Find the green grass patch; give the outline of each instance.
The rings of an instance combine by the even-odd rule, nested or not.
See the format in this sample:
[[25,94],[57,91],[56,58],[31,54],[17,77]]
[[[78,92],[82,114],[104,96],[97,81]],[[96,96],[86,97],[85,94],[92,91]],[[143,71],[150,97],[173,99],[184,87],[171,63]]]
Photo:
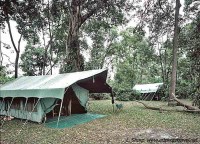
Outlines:
[[[6,121],[3,126],[1,130],[1,143],[32,143],[36,144],[63,143],[63,144],[68,143],[122,143],[128,138],[132,137],[137,131],[141,130],[150,129],[154,129],[165,130],[179,137],[186,138],[200,138],[200,115],[196,114],[187,113],[181,112],[165,112],[161,113],[157,111],[146,109],[140,104],[135,102],[116,102],[123,104],[123,110],[115,110],[113,113],[113,106],[110,100],[102,100],[98,101],[90,101],[88,111],[91,113],[95,113],[104,115],[108,116],[93,121],[70,128],[60,129],[54,129],[46,127],[44,124],[39,124],[32,122],[28,122],[20,133],[20,130],[23,125],[23,121],[15,119],[11,121]],[[166,102],[146,102],[148,105],[168,108]],[[175,109],[174,107],[169,109]]]

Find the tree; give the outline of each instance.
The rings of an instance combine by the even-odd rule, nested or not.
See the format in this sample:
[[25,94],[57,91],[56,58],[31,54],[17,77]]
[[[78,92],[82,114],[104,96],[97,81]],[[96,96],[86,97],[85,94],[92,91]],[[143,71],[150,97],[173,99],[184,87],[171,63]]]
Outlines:
[[181,0],[176,0],[175,16],[174,34],[173,43],[173,59],[172,66],[171,81],[169,96],[169,100],[172,100],[173,98],[173,96],[171,95],[175,94],[176,80],[177,63],[177,59],[178,43],[178,39],[179,29],[178,25],[179,19],[179,11],[181,6],[180,1]]
[[20,37],[18,41],[18,44],[15,43],[13,37],[12,31],[10,23],[10,20],[19,21],[25,21],[27,20],[27,16],[29,16],[29,18],[34,16],[34,12],[38,11],[37,10],[35,6],[35,1],[30,1],[8,0],[4,1],[6,0],[2,1],[1,0],[2,9],[1,14],[1,18],[0,16],[1,21],[0,24],[4,26],[5,26],[5,22],[7,24],[11,41],[14,48],[16,54],[15,63],[15,78],[19,77],[18,76],[18,67],[20,52],[20,45],[23,34],[23,30],[25,27],[25,25],[21,25],[17,27],[19,34],[20,32]]
[[0,87],[3,83],[4,84],[9,81],[12,80],[14,79],[11,77],[6,76],[7,74],[7,72],[6,67],[5,67],[1,65],[0,66]]
[[[43,58],[45,51],[45,49],[39,46],[33,45],[28,44],[26,47],[25,52],[21,55],[21,59],[22,61],[20,65],[22,69],[25,73],[25,75],[32,76],[38,75],[42,75],[43,73],[43,69],[44,65],[45,67],[49,66],[50,62],[46,60],[44,62],[44,58]],[[51,58],[50,57],[50,55],[48,55],[47,59]]]
[[131,90],[135,83],[140,83],[158,82],[161,80],[157,77],[159,73],[159,72],[155,62],[156,61],[156,57],[154,49],[151,48],[149,41],[145,39],[143,31],[139,30],[136,28],[127,28],[126,30],[122,31],[118,37],[119,40],[114,44],[114,60],[116,69],[116,73],[114,77],[114,81],[113,85],[115,89],[122,90]]
[[[91,41],[92,39],[92,44],[90,48],[89,47],[90,52],[90,56],[89,63],[88,61],[85,65],[85,69],[87,70],[95,69],[109,68],[108,67],[112,66],[111,60],[112,62],[112,56],[114,52],[115,48],[114,43],[116,43],[119,35],[118,34],[117,29],[116,27],[106,28],[105,26],[99,25],[99,27],[95,21],[94,23],[88,26],[89,27],[90,27],[87,31],[88,35],[90,35]],[[94,31],[96,32],[94,34],[93,30]],[[92,31],[91,28],[92,27],[93,27]],[[97,30],[94,30],[95,28]]]
[[99,20],[99,21],[103,20],[107,20],[107,23],[112,24],[122,23],[124,19],[123,16],[123,10],[126,9],[127,11],[131,9],[132,6],[131,6],[129,1],[123,0],[125,1],[119,0],[95,0],[91,1],[79,0],[70,0],[72,1],[68,1],[68,5],[69,11],[68,10],[69,19],[69,23],[68,28],[69,26],[66,44],[66,57],[64,63],[66,64],[63,66],[61,71],[65,72],[70,71],[79,71],[84,69],[83,57],[80,53],[80,43],[79,39],[80,31],[82,25],[87,23],[92,17]]

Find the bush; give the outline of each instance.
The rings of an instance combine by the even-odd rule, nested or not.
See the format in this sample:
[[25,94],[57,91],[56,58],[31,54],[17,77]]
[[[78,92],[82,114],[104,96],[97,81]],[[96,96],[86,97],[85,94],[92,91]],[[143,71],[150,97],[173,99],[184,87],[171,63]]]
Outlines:
[[140,100],[141,98],[141,94],[136,91],[121,91],[117,93],[116,94],[116,100],[123,101],[127,101]]
[[123,101],[129,101],[129,95],[125,93],[120,93],[122,94],[117,94],[116,96],[116,100]]
[[111,98],[110,94],[102,93],[92,93],[88,96],[91,98],[95,100],[104,100],[111,99]]

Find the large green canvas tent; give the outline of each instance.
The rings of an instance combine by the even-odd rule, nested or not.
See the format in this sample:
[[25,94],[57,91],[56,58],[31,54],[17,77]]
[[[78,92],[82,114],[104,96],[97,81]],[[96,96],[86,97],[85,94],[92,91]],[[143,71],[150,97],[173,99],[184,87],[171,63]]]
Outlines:
[[107,74],[107,70],[101,70],[94,70],[78,72],[62,74],[55,75],[33,76],[26,76],[18,78],[4,85],[0,86],[0,115],[11,116],[18,118],[30,120],[36,122],[42,122],[45,118],[57,116],[63,115],[65,116],[70,115],[74,113],[86,113],[87,111],[86,105],[89,97],[89,93],[111,93],[112,96],[112,89],[106,82]]

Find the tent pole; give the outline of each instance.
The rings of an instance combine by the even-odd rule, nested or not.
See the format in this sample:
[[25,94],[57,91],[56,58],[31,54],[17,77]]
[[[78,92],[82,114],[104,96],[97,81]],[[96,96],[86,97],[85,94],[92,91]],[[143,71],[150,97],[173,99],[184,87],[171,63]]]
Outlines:
[[[29,115],[28,117],[19,131],[20,132],[16,135],[19,135],[21,131],[22,131],[24,126],[25,126],[28,121],[29,116],[31,116],[32,113],[39,102],[40,101],[40,97],[31,111]],[[27,99],[28,99],[28,98],[27,97]]]
[[36,107],[40,100],[40,98],[39,98],[35,105],[28,116],[28,117],[26,121],[28,121],[29,115],[30,117],[32,113]]
[[58,121],[57,119],[57,124],[56,129],[58,127],[59,119],[60,121],[60,116],[62,108],[63,103],[63,99],[62,99],[60,108],[59,112]]
[[[26,100],[23,110],[23,114],[24,116],[24,112],[26,108],[28,100],[28,98],[26,98]],[[22,122],[22,119],[21,120]]]
[[149,94],[148,92],[144,100],[147,100],[149,95]]
[[[11,111],[10,110],[11,106],[13,102],[14,96],[11,101],[11,103],[7,112]],[[7,114],[8,114],[9,113],[7,113]]]
[[70,98],[68,107],[68,111],[69,117],[71,114],[71,100],[72,102],[71,98],[70,96]]
[[156,91],[153,95],[152,99],[150,100],[152,101],[156,93]]
[[143,93],[143,97],[142,100],[144,100],[146,96],[146,93]]
[[[59,109],[59,114],[57,122],[57,126],[58,128],[58,124],[60,119],[60,115],[63,103],[63,100],[62,98],[61,104],[60,111]],[[67,91],[69,87],[67,87],[64,93],[64,94],[63,98],[64,98],[65,94]]]

